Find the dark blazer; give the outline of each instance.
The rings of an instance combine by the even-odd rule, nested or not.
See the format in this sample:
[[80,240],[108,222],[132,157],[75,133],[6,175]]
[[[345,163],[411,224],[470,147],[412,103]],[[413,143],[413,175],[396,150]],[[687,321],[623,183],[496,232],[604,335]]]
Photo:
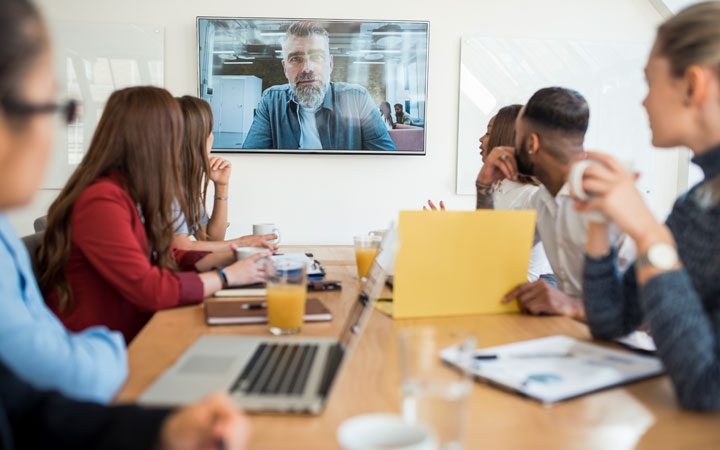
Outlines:
[[118,406],[108,407],[93,403],[74,401],[58,393],[38,391],[20,379],[0,362],[0,450],[25,449],[101,449],[105,450],[118,449],[148,450],[156,448],[157,435],[164,420],[171,411],[143,409],[135,406]]

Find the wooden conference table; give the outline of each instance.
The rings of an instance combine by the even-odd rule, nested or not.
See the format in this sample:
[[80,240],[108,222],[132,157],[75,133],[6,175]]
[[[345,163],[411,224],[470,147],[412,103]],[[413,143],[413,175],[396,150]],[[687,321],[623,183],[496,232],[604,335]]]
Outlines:
[[[677,406],[667,376],[652,379],[586,396],[549,407],[476,382],[470,397],[469,425],[466,442],[468,449],[609,449],[720,448],[720,414],[701,414],[684,411]],[[336,430],[345,419],[363,413],[400,412],[400,379],[395,333],[407,326],[432,326],[448,345],[454,344],[460,330],[473,332],[477,337],[479,346],[491,346],[558,334],[584,339],[590,339],[587,327],[570,319],[554,317],[531,317],[519,315],[493,315],[394,321],[378,311],[374,311],[353,355],[340,376],[323,413],[317,416],[252,415],[251,449],[337,449]],[[270,335],[265,325],[225,326],[206,326],[201,305],[158,312],[129,346],[130,376],[116,398],[117,403],[132,402],[202,334]],[[305,336],[337,336],[350,306],[357,296],[359,286],[352,247],[323,246],[303,247],[283,247],[282,252],[313,252],[326,268],[329,278],[343,281],[343,291],[314,293],[334,314],[332,322],[305,324],[301,334]]]

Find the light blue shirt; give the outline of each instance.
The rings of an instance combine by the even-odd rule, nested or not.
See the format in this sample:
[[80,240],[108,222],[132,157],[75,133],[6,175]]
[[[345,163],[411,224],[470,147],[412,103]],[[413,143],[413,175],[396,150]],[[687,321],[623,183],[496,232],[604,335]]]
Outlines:
[[195,225],[195,226],[191,233],[187,224],[186,218],[180,208],[179,204],[175,202],[172,207],[172,212],[175,219],[174,223],[175,229],[175,235],[179,235],[183,234],[194,235],[201,226],[207,226],[210,220],[204,207],[201,205],[202,210],[201,212],[200,223]]
[[316,118],[316,114],[320,107],[314,109],[310,109],[299,106],[299,119],[301,132],[300,143],[300,149],[317,150],[323,149],[322,144],[317,126]]
[[75,399],[107,403],[122,385],[128,373],[126,347],[121,333],[109,331],[106,327],[92,327],[80,333],[70,333],[45,304],[32,271],[29,256],[23,243],[17,235],[5,214],[0,213],[0,360],[17,375],[37,388],[47,390],[56,390]]

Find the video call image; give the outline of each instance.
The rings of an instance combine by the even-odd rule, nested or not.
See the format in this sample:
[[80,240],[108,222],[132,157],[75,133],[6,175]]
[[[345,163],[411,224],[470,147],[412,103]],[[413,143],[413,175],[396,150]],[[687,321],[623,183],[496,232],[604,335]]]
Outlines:
[[210,18],[198,17],[199,68],[199,95],[210,103],[214,117],[214,150],[237,152],[425,154],[425,116],[427,81],[428,22],[374,22],[337,20]]

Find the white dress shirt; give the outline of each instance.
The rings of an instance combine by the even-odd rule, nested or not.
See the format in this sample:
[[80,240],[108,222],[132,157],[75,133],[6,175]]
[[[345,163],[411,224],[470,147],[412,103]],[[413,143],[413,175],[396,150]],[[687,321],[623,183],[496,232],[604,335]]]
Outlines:
[[[531,200],[540,187],[532,184],[525,184],[506,179],[503,179],[494,186],[493,197],[494,209],[499,210],[509,210],[534,209]],[[553,270],[547,258],[542,241],[536,241],[533,246],[531,253],[527,280],[531,282],[538,280],[541,275],[553,274]]]
[[[587,240],[588,223],[584,216],[573,208],[574,201],[570,194],[569,184],[565,183],[555,197],[543,186],[539,187],[531,200],[532,208],[537,211],[536,232],[536,241],[540,240],[544,245],[545,251],[556,278],[560,290],[569,295],[576,297],[581,297],[583,291],[582,286],[586,244]],[[610,242],[618,251],[618,261],[621,270],[625,270],[634,259],[636,251],[633,241],[619,231],[615,226],[610,225]]]

